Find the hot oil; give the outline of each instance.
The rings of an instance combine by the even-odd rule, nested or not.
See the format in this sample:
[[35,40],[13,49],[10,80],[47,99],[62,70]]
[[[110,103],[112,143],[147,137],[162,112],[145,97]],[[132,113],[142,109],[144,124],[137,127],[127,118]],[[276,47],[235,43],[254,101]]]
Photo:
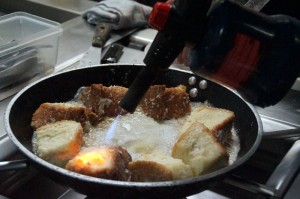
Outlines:
[[232,129],[232,136],[231,143],[228,144],[230,145],[226,147],[227,149],[227,151],[229,155],[229,165],[234,163],[236,160],[238,156],[238,153],[240,149],[240,142],[239,138],[237,134],[237,130],[233,128]]
[[185,120],[185,117],[179,119],[175,119],[158,122],[152,118],[145,115],[142,111],[139,109],[132,114],[129,114],[121,116],[116,124],[115,123],[114,131],[110,131],[111,126],[115,118],[106,118],[103,122],[99,123],[96,127],[92,127],[88,133],[84,135],[84,140],[87,147],[103,145],[117,145],[126,148],[131,155],[133,159],[138,159],[142,155],[151,153],[157,151],[167,154],[171,154],[171,150],[178,137],[178,130],[183,124]]
[[[139,159],[140,156],[151,153],[160,152],[169,155],[171,155],[172,148],[179,136],[179,130],[185,122],[188,116],[176,119],[166,120],[159,122],[150,117],[146,116],[139,108],[133,114],[121,115],[116,118],[106,118],[95,127],[91,127],[89,132],[84,135],[85,147],[92,147],[104,145],[121,146],[128,150],[134,160]],[[237,135],[237,131],[233,127],[232,132],[232,138],[231,143],[228,144],[227,149],[229,156],[229,164],[232,164],[237,158],[238,152],[240,148],[239,139]],[[203,105],[203,103],[199,103],[191,102],[192,109]]]
[[[85,127],[84,142],[84,147],[97,147],[102,145],[121,146],[128,150],[134,160],[139,159],[140,156],[147,154],[158,152],[171,155],[172,148],[178,139],[179,135],[179,130],[185,122],[188,116],[176,119],[166,120],[159,122],[150,117],[146,116],[139,107],[133,114],[120,115],[115,118],[107,117],[96,126],[88,125]],[[235,163],[240,149],[240,143],[237,130],[232,127],[232,137],[231,142],[226,146],[229,157],[229,164]],[[210,105],[209,103],[191,102],[191,108],[193,109],[200,106],[206,105]],[[37,149],[36,142],[36,134],[34,131],[32,141],[33,151],[35,154]],[[73,101],[69,101],[69,103],[79,103]]]

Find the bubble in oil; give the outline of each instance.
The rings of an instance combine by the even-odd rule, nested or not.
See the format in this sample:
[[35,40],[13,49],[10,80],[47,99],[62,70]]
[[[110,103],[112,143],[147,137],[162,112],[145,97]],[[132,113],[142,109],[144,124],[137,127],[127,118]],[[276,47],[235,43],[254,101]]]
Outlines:
[[[114,133],[110,140],[106,140],[108,130],[115,119],[116,118],[107,118],[95,127],[92,127],[89,133],[84,134],[84,139],[86,147],[94,147],[104,145],[116,145],[124,147],[131,155],[134,160],[144,154],[150,153],[154,151],[159,151],[163,153],[171,155],[171,151],[179,136],[179,130],[186,120],[187,116],[181,118],[168,120],[157,122],[152,118],[147,116],[139,109],[133,113],[120,116],[114,129]],[[236,160],[239,149],[239,142],[237,132],[233,129],[232,143],[230,143],[227,149],[229,156],[229,163],[231,164]],[[191,105],[193,109],[204,104],[197,102],[192,102]]]

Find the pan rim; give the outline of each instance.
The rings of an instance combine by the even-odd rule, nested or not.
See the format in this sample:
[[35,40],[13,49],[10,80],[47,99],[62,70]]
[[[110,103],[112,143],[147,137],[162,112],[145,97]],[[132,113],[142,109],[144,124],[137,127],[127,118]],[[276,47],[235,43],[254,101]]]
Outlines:
[[[107,64],[93,65],[88,67],[82,68],[72,69],[56,73],[45,77],[33,82],[25,87],[21,90],[12,98],[7,107],[5,111],[4,118],[4,124],[7,134],[12,141],[21,152],[28,158],[35,163],[44,167],[51,170],[55,170],[57,172],[61,175],[76,179],[81,181],[85,181],[91,183],[99,184],[100,183],[104,185],[123,187],[128,188],[132,187],[139,188],[146,188],[165,187],[188,184],[200,181],[209,180],[213,180],[217,177],[220,177],[232,171],[237,168],[244,163],[255,153],[259,146],[262,138],[262,122],[260,117],[254,106],[244,100],[240,95],[230,88],[223,85],[219,85],[224,87],[232,92],[237,95],[240,99],[244,101],[249,108],[250,108],[256,119],[258,131],[255,141],[252,146],[246,153],[232,164],[213,172],[199,176],[194,177],[186,179],[169,181],[159,182],[133,182],[119,181],[99,178],[88,176],[70,171],[52,164],[42,159],[36,155],[31,151],[24,146],[16,137],[12,131],[10,127],[9,119],[10,111],[15,102],[22,94],[28,90],[33,86],[41,82],[54,76],[62,75],[66,73],[79,70],[83,70],[86,68],[120,66],[146,66],[142,64],[129,64],[123,63],[121,64]],[[195,75],[198,76],[198,75],[191,72],[180,69],[171,68],[167,70],[174,70]]]

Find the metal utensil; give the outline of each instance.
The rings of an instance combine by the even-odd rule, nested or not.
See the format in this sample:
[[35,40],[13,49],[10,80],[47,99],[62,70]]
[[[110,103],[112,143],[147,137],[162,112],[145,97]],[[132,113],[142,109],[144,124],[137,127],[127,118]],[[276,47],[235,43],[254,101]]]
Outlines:
[[100,23],[96,25],[95,33],[92,40],[92,45],[88,50],[82,59],[81,58],[80,65],[81,67],[93,65],[100,64],[102,50],[102,46],[103,47],[110,36],[111,30],[112,30],[110,25],[106,23]]
[[251,0],[247,1],[244,5],[244,6],[252,9],[256,11],[260,11],[270,0]]

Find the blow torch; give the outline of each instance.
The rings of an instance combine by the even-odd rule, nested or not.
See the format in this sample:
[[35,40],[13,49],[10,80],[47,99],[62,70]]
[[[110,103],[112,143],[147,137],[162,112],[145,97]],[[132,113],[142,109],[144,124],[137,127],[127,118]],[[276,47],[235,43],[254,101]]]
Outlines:
[[205,25],[206,15],[211,4],[211,0],[178,0],[180,1],[175,1],[173,5],[158,2],[154,6],[149,19],[150,26],[159,30],[144,59],[145,67],[141,69],[138,75],[130,86],[126,94],[120,102],[120,105],[122,109],[128,112],[134,112],[140,101],[152,83],[155,78],[157,73],[168,69],[187,43],[197,43]]
[[300,33],[300,22],[295,18],[284,15],[275,15],[269,16],[241,6],[229,0],[220,1],[211,6],[212,0],[178,0],[172,5],[164,3],[156,3],[151,14],[149,21],[151,26],[159,30],[144,60],[145,66],[138,75],[123,98],[120,103],[121,108],[129,112],[134,112],[140,101],[152,83],[158,72],[165,70],[170,66],[185,46],[191,46],[190,55],[191,63],[189,67],[194,73],[216,82],[225,84],[237,90],[250,103],[263,107],[273,105],[282,99],[291,87],[300,73]]

